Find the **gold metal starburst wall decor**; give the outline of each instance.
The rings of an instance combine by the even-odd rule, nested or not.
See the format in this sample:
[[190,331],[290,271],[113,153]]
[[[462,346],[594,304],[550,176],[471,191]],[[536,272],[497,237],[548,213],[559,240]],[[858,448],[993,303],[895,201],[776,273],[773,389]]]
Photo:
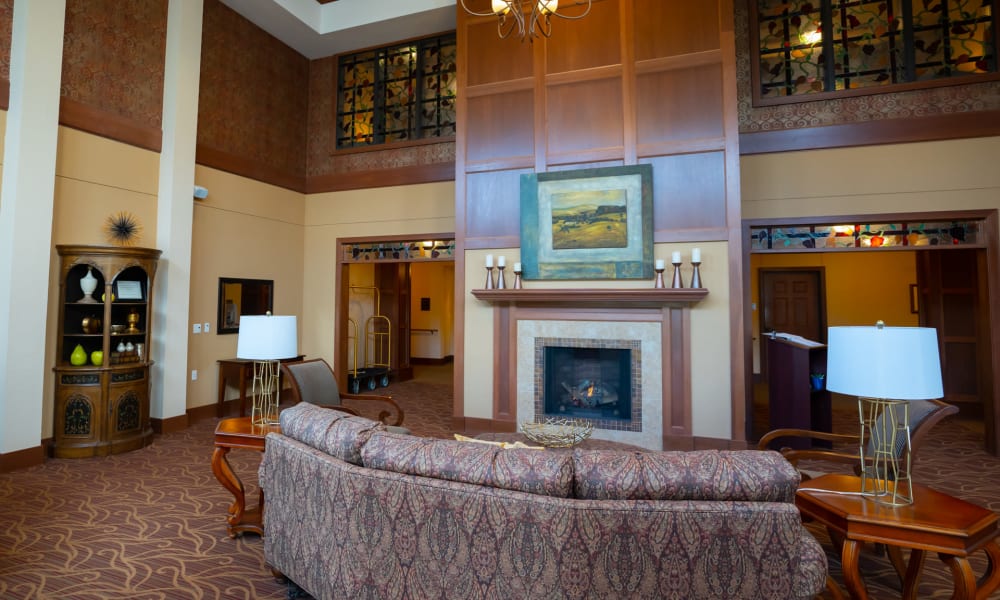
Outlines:
[[121,211],[108,217],[105,226],[105,231],[110,242],[120,246],[131,246],[137,242],[142,229],[136,217],[127,211]]

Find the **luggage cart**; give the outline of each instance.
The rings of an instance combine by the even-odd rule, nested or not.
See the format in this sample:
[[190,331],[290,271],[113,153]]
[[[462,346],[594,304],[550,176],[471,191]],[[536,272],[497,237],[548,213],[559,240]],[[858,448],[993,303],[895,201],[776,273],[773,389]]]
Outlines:
[[358,393],[363,385],[369,390],[374,390],[380,385],[385,388],[390,382],[391,340],[391,323],[389,318],[380,313],[380,293],[377,287],[357,286],[350,286],[350,292],[370,293],[373,298],[374,314],[365,320],[364,337],[362,352],[364,367],[358,367],[358,355],[359,333],[357,323],[353,318],[348,318],[348,338],[349,344],[353,339],[353,356],[352,367],[349,371],[348,385],[351,393]]

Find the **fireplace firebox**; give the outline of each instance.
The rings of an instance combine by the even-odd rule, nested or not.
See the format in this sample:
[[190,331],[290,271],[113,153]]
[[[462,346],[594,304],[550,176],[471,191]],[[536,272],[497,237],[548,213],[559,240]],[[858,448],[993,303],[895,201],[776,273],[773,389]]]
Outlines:
[[631,422],[633,397],[632,382],[632,349],[620,348],[547,346],[544,351],[544,412],[545,416],[580,418],[608,422]]

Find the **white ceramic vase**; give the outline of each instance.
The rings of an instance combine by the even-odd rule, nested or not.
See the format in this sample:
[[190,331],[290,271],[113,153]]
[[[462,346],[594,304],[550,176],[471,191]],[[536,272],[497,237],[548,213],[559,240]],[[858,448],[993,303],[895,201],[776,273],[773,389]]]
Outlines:
[[92,267],[88,266],[88,270],[86,275],[80,279],[80,285],[84,295],[79,301],[82,303],[95,303],[97,302],[92,296],[97,286],[98,280],[92,273]]

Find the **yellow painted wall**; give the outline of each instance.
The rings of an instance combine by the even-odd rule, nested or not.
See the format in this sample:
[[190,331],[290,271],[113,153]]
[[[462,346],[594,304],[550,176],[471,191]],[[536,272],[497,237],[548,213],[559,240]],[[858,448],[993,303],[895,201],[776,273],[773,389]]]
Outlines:
[[455,228],[455,194],[453,182],[434,183],[308,195],[305,200],[305,239],[303,279],[303,322],[299,350],[314,358],[323,358],[334,365],[337,238],[454,232]]
[[[217,401],[218,369],[216,360],[235,357],[238,334],[217,334],[218,282],[220,277],[267,279],[274,280],[273,314],[298,316],[299,349],[303,352],[303,333],[309,321],[303,310],[303,268],[304,196],[299,193],[198,165],[195,174],[195,183],[209,189],[208,198],[194,202],[190,305],[190,323],[210,323],[210,333],[189,334],[188,359],[189,369],[200,373],[196,381],[188,381],[187,409],[213,404]],[[233,399],[238,394],[230,388],[226,396]]]
[[[156,200],[158,181],[159,154],[64,127],[59,127],[54,195],[53,244],[50,266],[50,283],[48,297],[48,329],[45,336],[46,350],[46,373],[50,373],[55,361],[59,300],[59,258],[54,246],[60,244],[108,245],[105,228],[106,219],[122,210],[133,214],[142,228],[134,246],[156,247]],[[54,379],[46,377],[43,404],[42,437],[48,437],[52,435]]]
[[[685,282],[690,282],[690,255],[693,247],[700,247],[702,255],[701,275],[704,287],[710,290],[708,297],[691,309],[691,362],[693,435],[701,437],[729,439],[732,428],[731,376],[729,363],[730,347],[728,244],[724,242],[700,242],[692,244],[656,244],[653,255],[669,264],[672,251],[681,251],[684,263],[683,274]],[[483,288],[485,255],[505,255],[508,266],[521,259],[519,248],[467,251],[465,270],[466,292],[465,302],[464,413],[467,417],[492,418],[493,344],[493,317],[492,304],[478,300],[469,292]],[[623,280],[619,281],[586,281],[586,287],[609,288],[647,288],[653,286],[653,280]],[[524,287],[567,288],[580,288],[581,281],[524,281]]]
[[818,252],[751,255],[750,294],[752,327],[754,340],[754,373],[759,372],[759,367],[760,315],[759,268],[820,267],[824,270],[828,326],[873,324],[880,319],[890,326],[915,326],[919,324],[918,315],[910,311],[909,286],[916,283],[915,251],[875,251],[860,252]]
[[[453,355],[452,326],[454,307],[454,263],[416,262],[411,265],[411,328],[417,331],[411,335],[411,357],[438,359]],[[421,298],[428,298],[430,304],[428,312],[421,310]]]

